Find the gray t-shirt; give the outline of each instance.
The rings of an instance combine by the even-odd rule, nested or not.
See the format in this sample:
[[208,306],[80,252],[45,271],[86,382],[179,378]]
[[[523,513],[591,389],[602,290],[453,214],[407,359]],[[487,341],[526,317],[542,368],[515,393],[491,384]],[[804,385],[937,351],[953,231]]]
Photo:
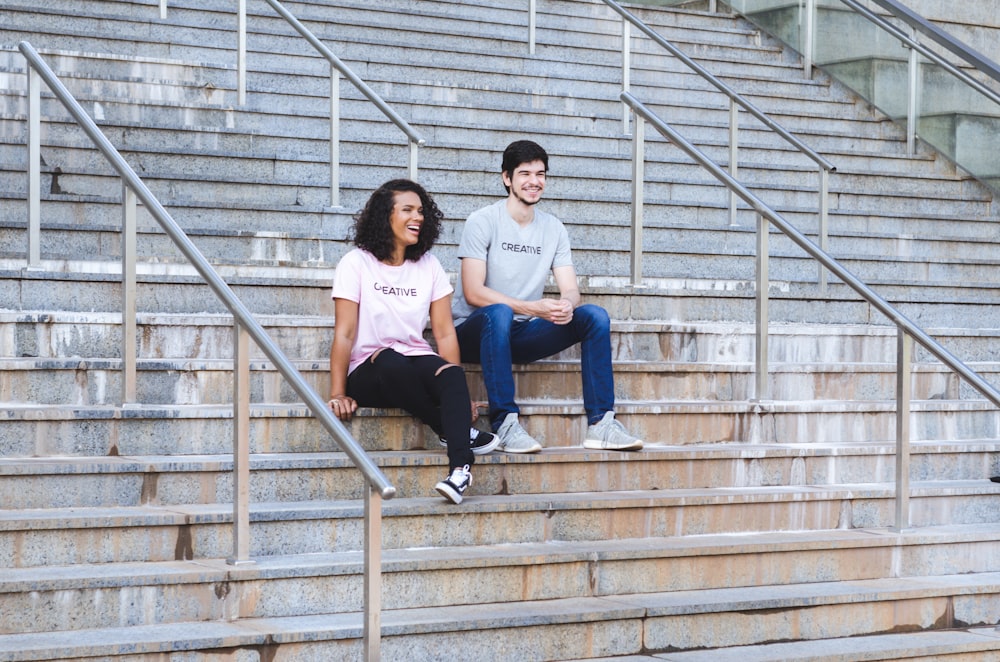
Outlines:
[[[552,215],[535,208],[533,221],[524,228],[511,218],[506,208],[506,198],[470,214],[465,224],[458,250],[458,258],[472,258],[487,261],[486,286],[513,298],[528,301],[540,299],[552,268],[572,265],[570,245],[567,231],[560,220]],[[465,301],[460,271],[452,307],[456,325],[476,310]]]

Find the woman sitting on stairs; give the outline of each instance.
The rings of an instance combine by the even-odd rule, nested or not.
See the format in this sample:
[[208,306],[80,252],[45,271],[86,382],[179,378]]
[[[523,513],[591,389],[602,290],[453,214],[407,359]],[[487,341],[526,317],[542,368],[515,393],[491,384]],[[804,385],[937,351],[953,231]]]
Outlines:
[[[328,404],[340,420],[349,421],[358,406],[402,408],[432,428],[448,449],[449,475],[434,488],[452,503],[459,504],[471,482],[470,466],[474,463],[474,455],[488,453],[498,445],[496,436],[471,428],[474,411],[463,370],[451,312],[452,285],[436,257],[429,252],[439,234],[443,214],[422,186],[405,178],[387,182],[374,192],[354,222],[354,248],[341,259],[336,269],[332,294],[335,304],[335,326],[330,358],[331,397]],[[437,347],[436,353],[422,335],[429,319]]]

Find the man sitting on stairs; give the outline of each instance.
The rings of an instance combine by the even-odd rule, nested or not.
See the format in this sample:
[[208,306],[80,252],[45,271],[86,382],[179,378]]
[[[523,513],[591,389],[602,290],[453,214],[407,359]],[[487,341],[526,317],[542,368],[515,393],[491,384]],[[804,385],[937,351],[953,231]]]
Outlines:
[[[511,143],[502,154],[501,177],[508,197],[470,214],[464,227],[458,253],[461,264],[453,307],[462,362],[481,363],[492,428],[500,440],[498,449],[510,453],[533,453],[541,450],[541,444],[528,434],[518,421],[519,408],[515,402],[512,363],[528,363],[553,355],[577,343],[581,344],[583,399],[589,425],[583,446],[590,449],[639,450],[644,442],[628,433],[615,416],[609,316],[603,308],[593,304],[582,304],[567,231],[558,218],[535,207],[543,195],[549,156],[539,144],[523,140]],[[559,298],[542,297],[550,270],[559,290]]]

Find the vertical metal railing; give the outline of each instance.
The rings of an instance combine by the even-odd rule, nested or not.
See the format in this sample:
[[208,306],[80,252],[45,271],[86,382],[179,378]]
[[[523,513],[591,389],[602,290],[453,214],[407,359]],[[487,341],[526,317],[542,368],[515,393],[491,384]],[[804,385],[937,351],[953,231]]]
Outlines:
[[537,0],[529,0],[529,6],[528,10],[529,18],[528,26],[529,40],[529,54],[534,56],[536,47],[537,11]]
[[769,376],[769,237],[770,226],[766,216],[757,212],[755,271],[756,282],[755,301],[755,383],[754,400],[758,402],[770,401]]
[[237,8],[237,99],[240,106],[246,105],[247,91],[247,21],[246,0],[238,0]]
[[[913,342],[918,343],[931,354],[995,405],[1000,408],[1000,392],[947,350],[894,307],[788,222],[629,93],[623,92],[620,99],[632,109],[637,127],[644,121],[653,125],[660,134],[707,170],[726,187],[733,191],[758,214],[756,241],[755,388],[754,400],[761,401],[769,398],[768,361],[768,236],[771,225],[775,226],[797,245],[897,326],[896,409],[896,464],[893,529],[898,531],[909,527],[909,470],[910,442],[909,419],[911,410],[912,362]],[[633,147],[633,158],[643,158],[643,150]],[[633,171],[642,172],[640,168],[633,164]]]
[[[643,240],[643,232],[644,172],[645,159],[644,154],[644,123],[640,119],[635,122],[633,134],[632,165],[631,233],[631,284],[635,287],[642,286]],[[628,105],[622,104],[627,109]]]
[[137,199],[134,191],[122,181],[122,228],[121,232],[122,274],[122,342],[121,346],[122,366],[122,388],[121,399],[123,407],[137,402],[137,367],[135,359],[137,352]]
[[249,487],[250,466],[249,340],[253,340],[363,475],[366,481],[364,559],[364,635],[366,660],[373,662],[379,660],[381,593],[381,500],[393,498],[397,490],[305,380],[246,307],[219,275],[36,51],[29,42],[20,42],[19,49],[27,61],[28,95],[28,193],[29,227],[26,260],[28,269],[40,269],[40,132],[41,120],[40,85],[44,82],[121,177],[123,194],[122,229],[122,406],[134,405],[136,401],[136,209],[139,200],[234,317],[233,464],[233,554],[226,560],[233,565],[252,563],[250,556]]
[[[916,48],[910,48],[908,59],[907,108],[907,155],[911,157],[916,154],[916,139],[918,132],[918,111],[919,107],[920,71],[919,53]],[[917,40],[916,30],[911,29],[911,39]]]
[[29,66],[27,80],[28,114],[27,134],[28,150],[28,180],[27,184],[28,202],[27,263],[29,269],[40,269],[40,183],[41,179],[40,136],[41,127],[40,96],[41,81],[37,72]]
[[233,328],[234,413],[233,420],[233,514],[234,529],[233,538],[233,554],[227,561],[233,565],[248,563],[250,559],[249,484],[250,474],[250,444],[249,439],[250,417],[250,404],[249,333],[238,321],[234,321]]
[[806,0],[804,15],[802,19],[802,51],[804,74],[807,79],[812,77],[812,73],[815,54],[815,31],[816,9],[816,0]]
[[897,325],[896,398],[896,456],[895,469],[896,495],[894,515],[894,530],[901,531],[910,526],[909,510],[909,495],[910,453],[911,449],[910,438],[910,421],[912,386],[912,367],[913,339],[901,325]]

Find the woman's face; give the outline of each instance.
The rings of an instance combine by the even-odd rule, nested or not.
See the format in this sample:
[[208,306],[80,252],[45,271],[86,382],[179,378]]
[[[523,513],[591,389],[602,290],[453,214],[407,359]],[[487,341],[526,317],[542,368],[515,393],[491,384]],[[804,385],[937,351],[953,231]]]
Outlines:
[[393,207],[389,221],[397,246],[406,247],[417,243],[424,218],[422,205],[419,195],[411,191],[404,191],[395,193]]

